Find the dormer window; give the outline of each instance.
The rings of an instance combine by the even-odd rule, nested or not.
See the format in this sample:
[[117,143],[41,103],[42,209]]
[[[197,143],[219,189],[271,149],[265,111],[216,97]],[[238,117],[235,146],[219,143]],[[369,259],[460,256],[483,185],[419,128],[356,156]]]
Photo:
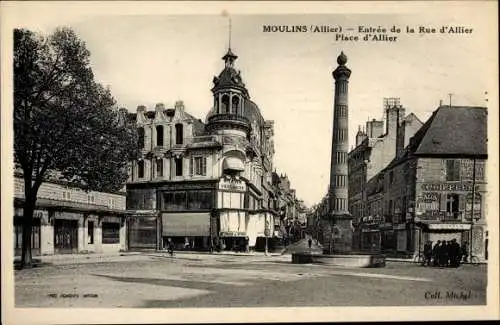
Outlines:
[[143,127],[139,127],[137,131],[138,131],[138,145],[139,149],[143,149],[144,147],[144,142],[145,132]]
[[176,135],[176,145],[183,144],[183,124],[179,124],[181,123],[175,125]]
[[156,145],[159,146],[163,146],[164,144],[164,131],[163,126],[159,125],[160,126],[156,126]]

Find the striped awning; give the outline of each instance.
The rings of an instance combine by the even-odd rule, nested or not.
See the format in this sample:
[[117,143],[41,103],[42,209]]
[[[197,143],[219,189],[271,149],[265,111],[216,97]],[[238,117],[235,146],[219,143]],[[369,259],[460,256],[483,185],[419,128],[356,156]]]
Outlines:
[[243,162],[241,159],[234,157],[226,157],[224,160],[223,165],[223,169],[226,170],[243,171],[245,170]]

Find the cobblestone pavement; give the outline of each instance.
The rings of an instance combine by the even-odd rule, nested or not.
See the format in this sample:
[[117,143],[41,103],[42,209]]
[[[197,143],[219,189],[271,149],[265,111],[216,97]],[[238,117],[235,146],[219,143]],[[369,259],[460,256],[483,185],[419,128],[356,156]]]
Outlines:
[[478,305],[486,303],[486,267],[465,265],[457,269],[427,268],[410,263],[390,262],[385,268],[363,269],[338,268],[319,265],[298,265],[290,263],[291,256],[236,256],[193,254],[178,254],[174,257],[158,253],[119,256],[47,258],[40,267],[15,272],[15,299],[16,307],[167,307],[232,307],[351,306]]

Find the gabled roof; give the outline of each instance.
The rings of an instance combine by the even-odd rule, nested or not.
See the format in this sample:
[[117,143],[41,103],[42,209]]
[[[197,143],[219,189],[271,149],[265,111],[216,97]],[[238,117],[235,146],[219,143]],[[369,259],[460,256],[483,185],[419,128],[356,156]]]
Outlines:
[[442,106],[437,110],[432,122],[416,150],[415,154],[420,155],[433,155],[437,154],[450,155],[457,155],[478,156],[487,154],[487,112],[485,108],[481,107],[456,107]]
[[487,110],[483,107],[457,106],[440,106],[416,133],[411,139],[402,156],[393,160],[384,170],[389,169],[410,158],[416,156],[451,157],[468,157],[487,158]]

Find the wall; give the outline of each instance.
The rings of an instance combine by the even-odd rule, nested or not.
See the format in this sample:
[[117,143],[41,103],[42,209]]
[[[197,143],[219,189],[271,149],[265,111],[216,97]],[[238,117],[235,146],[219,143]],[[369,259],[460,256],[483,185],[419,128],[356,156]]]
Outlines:
[[[36,197],[40,199],[47,199],[68,202],[85,204],[89,204],[120,210],[125,210],[126,195],[108,193],[92,191],[86,193],[84,190],[77,188],[49,182],[43,182]],[[14,198],[24,198],[24,180],[19,177],[14,177]]]

